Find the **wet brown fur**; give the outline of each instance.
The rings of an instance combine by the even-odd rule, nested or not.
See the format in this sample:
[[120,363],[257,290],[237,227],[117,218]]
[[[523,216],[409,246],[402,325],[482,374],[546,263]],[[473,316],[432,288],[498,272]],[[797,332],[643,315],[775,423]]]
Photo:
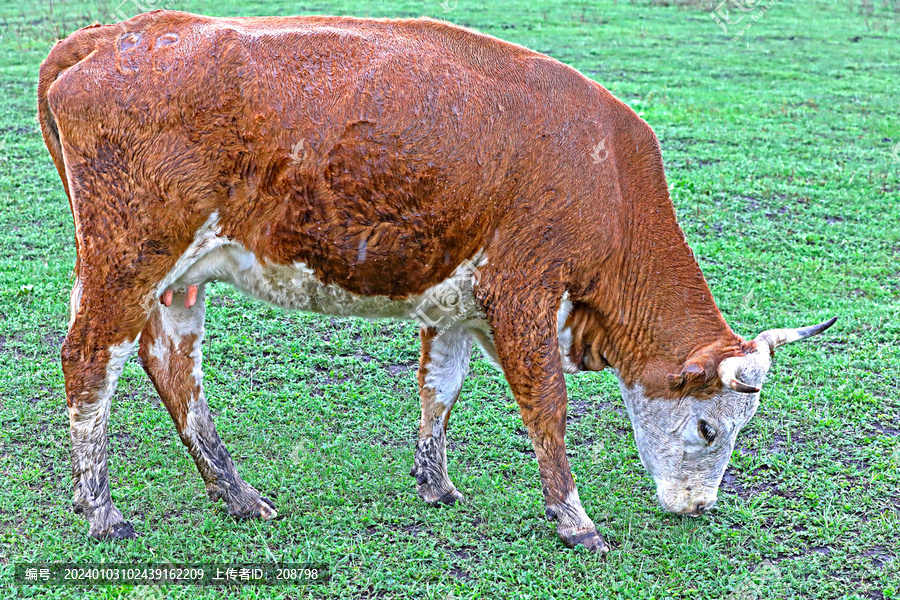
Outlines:
[[[110,345],[133,339],[147,322],[147,298],[191,242],[194,233],[215,210],[224,235],[272,263],[306,263],[320,280],[359,294],[400,298],[420,293],[447,278],[459,264],[483,247],[489,260],[480,271],[476,294],[486,314],[504,371],[535,444],[548,505],[562,502],[574,486],[564,450],[566,392],[557,344],[555,316],[564,291],[575,304],[567,324],[574,330],[573,358],[590,370],[612,365],[627,384],[639,383],[655,397],[710,396],[722,386],[715,374],[719,361],[749,349],[724,321],[678,225],[666,184],[658,141],[648,124],[601,86],[555,60],[513,44],[435,20],[373,20],[338,17],[213,18],[159,10],[119,24],[84,28],[58,43],[41,66],[38,97],[43,136],[65,186],[76,222],[77,272],[85,291],[62,352],[70,407],[91,401],[102,378]],[[595,165],[591,150],[603,141],[609,158]],[[702,374],[682,372],[689,363],[701,364]]]

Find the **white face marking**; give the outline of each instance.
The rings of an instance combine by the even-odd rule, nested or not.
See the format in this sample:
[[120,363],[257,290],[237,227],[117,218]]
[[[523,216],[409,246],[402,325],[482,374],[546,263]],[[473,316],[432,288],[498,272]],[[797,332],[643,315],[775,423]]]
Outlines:
[[[706,510],[716,502],[718,487],[732,453],[737,435],[755,413],[759,404],[759,394],[742,394],[726,389],[713,398],[702,400],[690,397],[679,400],[648,398],[640,384],[628,388],[620,381],[620,386],[632,425],[641,461],[656,481],[659,501],[666,510],[681,514],[692,513],[700,502]],[[769,352],[756,352],[744,358],[741,380],[750,385],[761,386],[770,365]],[[714,429],[717,435],[711,444],[699,434],[698,424],[701,419]]]

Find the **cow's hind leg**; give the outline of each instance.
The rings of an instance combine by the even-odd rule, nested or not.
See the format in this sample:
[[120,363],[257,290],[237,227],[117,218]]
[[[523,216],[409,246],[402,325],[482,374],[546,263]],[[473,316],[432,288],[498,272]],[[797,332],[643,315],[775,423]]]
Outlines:
[[210,500],[223,499],[230,514],[236,517],[270,519],[277,515],[274,504],[242,479],[236,469],[232,459],[218,435],[204,395],[201,364],[202,356],[201,347],[204,331],[205,286],[199,286],[195,305],[186,309],[183,294],[175,294],[170,306],[159,304],[153,309],[141,336],[139,353],[144,367],[172,418],[182,441],[193,458],[204,481]]
[[419,433],[413,468],[410,474],[416,478],[418,495],[429,504],[452,504],[464,498],[449,479],[446,458],[446,430],[451,410],[458,397],[464,380],[467,375],[473,340],[473,336],[462,328],[452,328],[438,335],[434,328],[422,328],[421,333],[421,352],[418,376],[421,404],[421,415]]
[[122,539],[135,537],[135,531],[112,502],[109,485],[107,432],[112,397],[125,363],[136,347],[146,315],[139,288],[121,287],[107,281],[100,287],[93,281],[84,286],[80,276],[76,281],[71,300],[72,316],[67,336],[62,346],[61,355],[69,414],[73,487],[73,509],[86,517],[90,525],[89,534],[96,538]]

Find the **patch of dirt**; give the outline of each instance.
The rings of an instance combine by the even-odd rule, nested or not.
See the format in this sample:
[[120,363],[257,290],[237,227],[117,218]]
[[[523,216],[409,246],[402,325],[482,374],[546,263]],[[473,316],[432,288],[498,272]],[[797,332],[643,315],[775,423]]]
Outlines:
[[889,562],[895,558],[884,546],[876,546],[865,552],[863,552],[861,556],[871,558],[874,567],[880,569],[885,563]]
[[0,354],[7,353],[11,354],[19,358],[25,357],[24,355],[19,349],[13,348],[6,348],[7,338],[3,336],[0,336]]
[[409,361],[411,362],[389,365],[386,367],[392,377],[397,377],[407,372],[407,371],[414,370],[418,368],[418,361]]
[[[787,435],[777,431],[772,433],[771,443],[764,445],[758,442],[760,436],[757,434],[751,434],[751,436],[743,440],[745,444],[735,447],[743,456],[757,456],[761,453],[768,454],[787,453],[789,444]],[[792,430],[790,433],[790,446],[801,445],[805,442],[805,438]]]
[[784,553],[780,553],[772,560],[776,563],[785,560],[792,560],[815,554],[827,555],[831,553],[831,549],[824,546],[818,547],[810,547],[805,551],[798,553],[790,554]]
[[602,410],[609,410],[627,418],[627,410],[622,403],[615,402],[599,399],[596,396],[589,399],[592,404]]
[[[768,448],[771,452],[776,453],[783,451],[786,447],[788,442],[787,437],[779,433],[773,433],[773,439],[772,443]],[[792,436],[792,442],[797,442],[798,440]]]
[[317,365],[312,369],[320,374],[325,384],[342,384],[350,380],[351,376],[347,376],[336,379],[329,377],[330,369]]
[[421,531],[418,523],[405,526],[401,527],[400,530],[406,533],[413,535],[418,535]]
[[458,579],[467,580],[472,580],[473,578],[466,572],[456,567],[451,567],[449,571],[451,575]]
[[850,458],[845,458],[839,461],[845,465],[854,467],[861,472],[864,472],[870,468],[869,464],[866,460],[862,459]]
[[15,135],[22,136],[28,134],[36,134],[37,132],[36,127],[8,126],[0,129],[0,133],[14,133]]
[[777,209],[777,214],[772,212],[765,212],[764,215],[766,217],[771,221],[777,220],[779,216],[786,214],[789,210],[787,206],[782,206]]
[[567,424],[571,424],[582,418],[586,413],[590,403],[582,400],[569,400],[567,406]]
[[117,445],[121,449],[131,450],[137,448],[137,444],[135,443],[134,439],[129,433],[122,431],[109,431],[108,437],[116,440]]
[[[389,448],[394,448],[409,447],[414,445],[414,442],[410,440],[400,439],[391,439],[380,437],[370,439],[370,445],[375,446],[379,446]],[[454,447],[452,443],[448,445],[451,450]]]
[[[880,434],[885,435],[891,437],[895,437],[900,436],[900,429],[894,428],[877,422],[872,425]],[[2,350],[2,343],[0,343],[0,350]]]
[[62,345],[65,339],[66,335],[63,333],[47,333],[41,336],[41,340],[42,344],[50,347],[55,350],[58,350]]
[[[721,484],[721,488],[726,491],[730,492],[745,500],[756,496],[762,492],[767,491],[778,496],[790,498],[794,497],[793,493],[781,491],[775,482],[765,481],[746,486],[743,481],[743,474],[734,470],[730,465],[724,474]],[[768,467],[762,466],[751,472],[751,475],[758,476],[770,470]],[[776,475],[773,471],[772,476]]]

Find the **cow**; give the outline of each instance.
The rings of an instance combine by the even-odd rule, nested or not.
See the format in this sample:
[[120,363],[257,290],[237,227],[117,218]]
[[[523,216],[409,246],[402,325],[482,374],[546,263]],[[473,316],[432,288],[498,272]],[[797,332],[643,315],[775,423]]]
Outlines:
[[216,18],[158,10],[112,25],[91,25],[58,42],[40,68],[37,109],[44,140],[61,179],[73,213],[77,254],[68,333],[60,351],[70,423],[75,511],[86,517],[95,538],[131,538],[137,533],[111,501],[107,465],[107,426],[112,396],[126,360],[136,351],[201,474],[210,499],[222,499],[234,517],[272,519],[275,504],[242,479],[215,429],[202,385],[205,285],[214,280],[229,282],[250,296],[281,307],[330,315],[418,320],[422,325],[418,380],[422,410],[413,468],[418,496],[429,504],[451,504],[464,498],[447,475],[446,429],[476,345],[501,369],[514,396],[536,453],[546,510],[565,545],[603,552],[610,548],[582,507],[564,448],[567,397],[564,374],[611,368],[619,379],[641,461],[656,482],[659,504],[675,514],[698,515],[712,507],[738,433],[758,408],[761,387],[776,347],[823,332],[834,320],[801,329],[773,329],[749,341],[728,328],[679,225],[669,196],[658,139],[646,122],[597,83],[546,55],[441,21],[313,17]]

